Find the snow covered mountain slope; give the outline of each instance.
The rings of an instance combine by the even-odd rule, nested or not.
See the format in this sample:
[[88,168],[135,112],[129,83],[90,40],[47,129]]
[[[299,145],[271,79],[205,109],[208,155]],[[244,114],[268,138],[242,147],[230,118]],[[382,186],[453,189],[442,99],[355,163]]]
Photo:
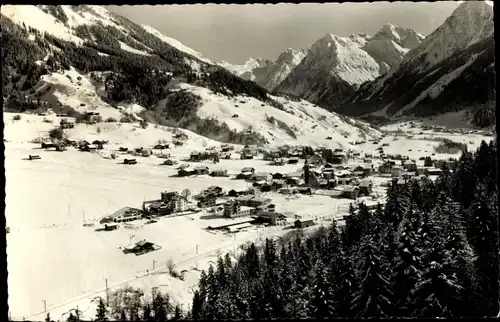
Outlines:
[[272,96],[275,101],[282,105],[282,109],[277,108],[252,97],[241,95],[230,97],[220,95],[206,88],[183,83],[176,85],[175,90],[191,93],[200,98],[201,105],[196,112],[201,119],[208,119],[212,118],[225,123],[232,130],[239,132],[252,130],[262,135],[271,146],[278,146],[294,142],[302,145],[319,145],[332,148],[350,146],[349,141],[364,140],[368,137],[377,137],[381,133],[370,127],[365,123],[346,118],[330,112],[304,100],[291,100],[287,98]]
[[368,81],[372,81],[392,68],[397,66],[407,52],[422,42],[423,36],[410,29],[402,28],[387,24],[372,37],[365,34],[354,34],[348,37],[339,37],[330,33],[317,41],[310,49],[307,55],[302,61],[274,90],[303,98],[331,110],[342,102],[348,97],[354,94],[360,85]]
[[245,80],[253,81],[260,84],[267,75],[267,69],[274,63],[271,61],[258,58],[259,59],[249,58],[244,64],[240,65],[236,65],[223,61],[218,63],[218,65],[226,69],[235,75]]
[[253,81],[271,91],[299,64],[306,55],[306,51],[289,48],[281,54],[275,62],[268,60],[250,58],[242,65],[234,65],[227,62],[221,62],[217,64],[228,70],[234,74],[244,79]]
[[[236,144],[271,144],[301,142],[316,145],[336,146],[367,136],[377,136],[378,132],[361,122],[356,122],[321,109],[311,104],[271,95],[267,90],[253,82],[243,80],[219,66],[210,64],[197,53],[147,27],[141,26],[97,6],[2,6],[1,24],[4,63],[2,67],[3,77],[4,111],[17,112],[50,112],[66,114],[84,122],[87,112],[98,112],[103,121],[111,123],[137,122],[142,118],[157,124],[188,129],[208,138]],[[277,120],[271,122],[271,115]]]
[[442,25],[424,39],[421,44],[406,55],[398,67],[374,81],[366,84],[338,110],[348,115],[359,115],[374,113],[384,116],[393,116],[410,115],[423,116],[455,111],[474,106],[477,108],[472,112],[488,113],[494,101],[495,73],[494,63],[493,8],[484,1],[467,1],[462,3]]

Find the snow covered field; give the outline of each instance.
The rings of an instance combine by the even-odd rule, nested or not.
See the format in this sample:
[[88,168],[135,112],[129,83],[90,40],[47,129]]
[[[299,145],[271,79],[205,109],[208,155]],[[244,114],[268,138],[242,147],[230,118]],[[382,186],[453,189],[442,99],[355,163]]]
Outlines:
[[[109,140],[109,150],[101,154],[81,152],[71,147],[66,152],[45,151],[29,141],[43,135],[55,125],[42,122],[43,117],[23,115],[21,121],[12,121],[12,113],[4,113],[5,124],[6,218],[10,232],[7,236],[9,302],[10,312],[13,318],[43,319],[45,314],[33,315],[43,311],[45,301],[53,319],[58,319],[63,313],[77,306],[84,311],[95,296],[103,296],[106,278],[110,287],[128,285],[142,287],[146,292],[154,285],[161,285],[160,290],[169,292],[186,310],[192,295],[191,288],[196,286],[199,271],[215,260],[218,252],[235,251],[243,243],[268,236],[279,236],[289,231],[279,227],[253,228],[230,237],[223,234],[208,232],[204,228],[232,221],[228,219],[207,219],[207,213],[160,219],[157,223],[132,222],[135,227],[108,232],[95,231],[96,227],[83,227],[83,220],[97,219],[125,206],[140,208],[143,200],[157,199],[162,191],[190,189],[194,194],[212,185],[222,186],[226,191],[231,189],[244,190],[248,185],[245,181],[203,176],[182,178],[170,177],[176,172],[175,167],[159,166],[162,160],[153,156],[149,158],[136,157],[138,164],[131,166],[119,164],[124,156],[117,160],[102,158],[120,145],[130,148],[155,145],[159,139],[171,141],[172,133],[163,127],[142,129],[135,124],[117,124],[79,125],[67,131],[71,139]],[[289,198],[275,194],[268,194],[279,212],[291,212],[301,215],[325,216],[330,220],[334,218],[340,205],[347,205],[350,200],[318,195]],[[428,133],[409,139],[388,135],[376,145],[368,143],[352,147],[362,153],[375,153],[375,149],[383,143],[390,143],[384,149],[386,154],[401,154],[416,158],[434,153],[434,147],[440,142],[424,140]],[[299,172],[303,164],[274,167],[261,160],[220,160],[219,164],[203,163],[211,169],[222,168],[233,174],[239,173],[243,167],[252,166],[259,172]],[[169,150],[176,159],[185,158],[192,150],[199,150],[217,143],[185,130],[189,137],[187,145]],[[160,250],[141,256],[123,253],[119,248],[144,238],[161,246]],[[492,138],[476,134],[466,135],[435,133],[440,137],[449,137],[456,141],[473,141],[469,148],[474,148],[483,140]],[[176,263],[178,271],[187,270],[185,281],[173,278],[166,272],[153,273],[153,268],[165,270],[166,262],[171,259]],[[22,160],[30,154],[39,154],[42,160],[31,161]],[[90,319],[95,314],[92,308],[86,313]],[[435,155],[437,159],[458,155]],[[58,124],[56,116],[46,116],[53,119]],[[398,130],[397,126],[383,130]],[[97,134],[97,126],[101,127],[101,133]],[[404,126],[398,126],[404,131],[409,130]],[[290,214],[289,223],[295,218]]]

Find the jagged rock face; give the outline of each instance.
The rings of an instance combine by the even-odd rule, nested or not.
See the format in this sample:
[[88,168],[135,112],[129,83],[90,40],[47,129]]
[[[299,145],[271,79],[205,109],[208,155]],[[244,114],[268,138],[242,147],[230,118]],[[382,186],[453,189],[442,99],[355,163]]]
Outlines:
[[306,55],[306,51],[300,49],[298,50],[289,48],[279,56],[275,63],[271,67],[265,79],[261,85],[270,90],[274,90],[278,84],[282,82],[288,75],[302,60]]
[[279,56],[275,62],[268,60],[251,58],[242,65],[235,65],[225,62],[220,62],[219,65],[225,68],[234,74],[244,79],[253,81],[271,91],[288,75],[295,66],[299,64],[306,54],[305,50],[298,50],[289,48]]
[[387,24],[372,37],[365,34],[355,34],[348,37],[341,37],[330,34],[320,39],[312,46],[307,55],[297,67],[276,87],[277,91],[301,97],[329,109],[333,108],[342,102],[356,91],[360,85],[387,73],[391,69],[398,65],[406,53],[420,43],[424,37],[411,29],[402,28]]
[[371,113],[376,113],[386,116],[398,116],[403,114],[420,115],[430,115],[460,110],[472,106],[481,106],[494,101],[494,86],[495,80],[494,71],[493,9],[487,3],[479,1],[463,2],[443,24],[423,40],[421,44],[407,53],[396,69],[391,70],[384,76],[372,82],[363,85],[358,92],[340,107],[339,111],[349,115],[361,115]]

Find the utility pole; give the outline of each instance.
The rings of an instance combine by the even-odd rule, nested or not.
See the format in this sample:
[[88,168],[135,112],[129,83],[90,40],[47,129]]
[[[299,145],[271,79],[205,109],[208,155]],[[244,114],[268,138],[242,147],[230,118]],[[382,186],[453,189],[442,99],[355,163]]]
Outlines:
[[44,304],[44,313],[48,312],[47,311],[46,304],[46,300],[42,300],[42,301]]
[[85,217],[84,210],[82,210],[83,223],[85,223]]
[[106,298],[106,305],[109,306],[109,297],[108,282],[107,278],[105,278],[105,282],[106,290],[105,288]]
[[196,254],[198,254],[199,250],[199,246],[200,245],[196,244]]
[[153,260],[153,272],[155,269],[155,262],[157,261]]

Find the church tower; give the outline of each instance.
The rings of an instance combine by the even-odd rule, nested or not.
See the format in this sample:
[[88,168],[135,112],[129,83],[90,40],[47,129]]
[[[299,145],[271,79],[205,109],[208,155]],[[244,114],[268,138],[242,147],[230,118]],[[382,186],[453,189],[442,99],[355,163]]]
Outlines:
[[310,180],[310,166],[307,157],[306,157],[303,169],[304,169],[304,180],[306,185],[308,185]]

